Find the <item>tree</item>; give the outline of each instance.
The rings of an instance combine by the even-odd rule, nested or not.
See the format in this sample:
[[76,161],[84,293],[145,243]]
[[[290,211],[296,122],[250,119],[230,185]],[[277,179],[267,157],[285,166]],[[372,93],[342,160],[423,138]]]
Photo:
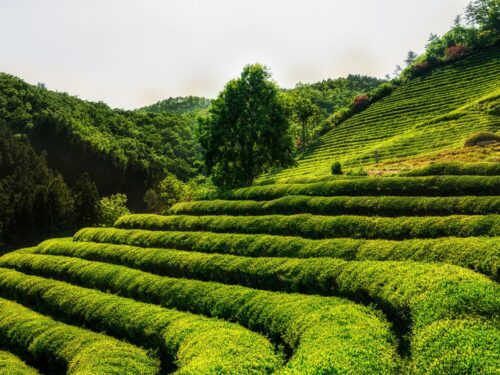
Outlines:
[[394,77],[398,77],[401,74],[402,70],[401,66],[400,65],[396,65],[393,74]]
[[130,214],[130,210],[126,207],[127,199],[127,195],[119,193],[107,197],[103,197],[100,201],[100,205],[101,217],[100,222],[102,226],[107,227],[111,227],[115,222],[118,218],[124,215]]
[[284,167],[289,165],[293,162],[292,155],[293,147],[291,138],[288,132],[289,126],[286,107],[276,84],[271,80],[271,76],[267,68],[259,64],[245,66],[239,78],[229,81],[223,90],[213,102],[206,116],[199,119],[198,126],[198,133],[200,141],[205,150],[205,164],[207,171],[213,178],[214,183],[220,188],[225,189],[244,185],[249,186],[257,176],[273,167]]
[[100,208],[99,195],[95,184],[91,179],[88,173],[84,172],[73,188],[75,213],[75,222],[78,228],[79,227],[98,225],[100,218]]
[[466,8],[465,16],[467,23],[473,27],[478,25],[480,29],[491,30],[498,32],[500,32],[500,2],[497,0],[473,0]]
[[189,194],[189,189],[188,185],[179,180],[173,175],[168,175],[156,186],[150,189],[145,193],[144,200],[148,208],[148,210],[154,213],[165,214],[167,213],[169,208],[175,204],[184,200]]
[[298,139],[300,147],[304,147],[310,142],[315,124],[319,124],[322,118],[322,114],[321,110],[306,94],[303,89],[292,97],[291,103],[292,119],[293,123],[297,124],[300,129]]
[[406,64],[406,66],[410,66],[415,60],[418,56],[414,51],[409,51],[405,60],[404,61]]

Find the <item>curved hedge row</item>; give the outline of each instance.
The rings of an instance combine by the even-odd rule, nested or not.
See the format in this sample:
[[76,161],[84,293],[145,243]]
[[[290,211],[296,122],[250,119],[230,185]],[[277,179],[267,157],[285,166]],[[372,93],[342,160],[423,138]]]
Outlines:
[[217,200],[186,202],[177,204],[171,208],[171,214],[198,215],[248,215],[295,214],[308,213],[322,215],[361,215],[366,216],[373,215],[394,217],[399,216],[432,216],[462,214],[468,215],[487,214],[495,214],[500,213],[500,197],[494,196],[426,197],[415,197],[385,196],[381,197],[365,196],[314,197],[293,195],[268,201],[226,200]]
[[370,309],[342,299],[263,291],[237,286],[183,279],[167,278],[120,266],[57,256],[35,255],[24,252],[12,252],[0,258],[1,267],[13,268],[26,273],[39,275],[111,292],[143,301],[234,321],[251,329],[267,333],[271,337],[285,344],[293,350],[293,355],[282,372],[306,374],[329,373],[358,373],[393,374],[399,364],[389,324],[381,319],[378,314]]
[[[183,309],[195,310],[199,313],[231,318],[245,324],[270,326],[271,331],[283,330],[288,343],[304,344],[304,340],[318,344],[300,352],[304,355],[312,354],[316,361],[323,361],[325,357],[336,354],[344,358],[347,348],[355,352],[362,348],[361,354],[372,349],[384,358],[385,371],[395,364],[387,367],[387,348],[381,352],[380,339],[388,340],[390,336],[386,330],[379,332],[380,320],[372,320],[371,324],[378,322],[377,327],[363,323],[356,327],[356,336],[349,335],[345,330],[351,328],[352,319],[364,311],[359,305],[354,312],[346,301],[332,300],[327,297],[310,297],[252,290],[243,287],[191,280],[166,278],[119,266],[64,257],[11,253],[0,259],[1,265],[56,278],[69,279],[73,282],[106,290]],[[334,270],[331,264],[325,265],[325,259],[312,260],[311,267],[297,267],[292,264],[298,260],[269,260],[268,268],[253,268],[261,276],[247,279],[260,284],[264,283],[259,278],[276,281],[275,275],[280,273],[281,284],[288,284],[289,288],[310,288],[312,284],[314,290],[335,288],[336,293],[348,295],[354,298],[376,302],[387,311],[412,324],[413,330],[412,342],[424,341],[436,335],[432,323],[454,327],[447,334],[447,341],[433,351],[415,350],[414,363],[433,363],[447,353],[460,357],[470,358],[481,371],[490,367],[484,360],[484,356],[489,357],[498,350],[491,342],[498,341],[500,330],[494,327],[488,337],[478,337],[474,344],[481,349],[473,352],[462,352],[468,348],[467,327],[456,327],[456,319],[485,319],[493,325],[499,322],[500,287],[486,278],[472,272],[452,266],[389,262],[344,262],[337,260],[338,267]],[[345,338],[339,342],[324,337],[326,321],[344,332],[336,332]],[[366,373],[367,367],[375,373],[381,372],[365,363],[363,371],[354,373]],[[359,348],[351,346],[359,340],[362,330],[365,335]],[[274,268],[279,261],[287,263],[291,267]],[[337,316],[331,320],[325,316],[325,310]],[[299,373],[314,373],[312,370]],[[296,352],[289,365],[297,356]],[[303,332],[304,325],[309,328]]]
[[0,298],[0,343],[16,351],[27,352],[38,362],[50,362],[51,366],[57,367],[56,374],[66,370],[68,374],[76,375],[101,374],[126,374],[143,375],[159,373],[159,361],[151,357],[143,350],[110,337],[83,329],[58,322],[46,316],[36,313],[25,307],[16,303]]
[[36,370],[32,368],[27,365],[20,359],[13,354],[5,351],[0,351],[0,373],[11,375],[35,375],[40,374]]
[[307,214],[291,215],[275,215],[251,217],[243,216],[163,216],[151,214],[123,215],[114,225],[119,228],[134,229],[197,231],[230,232],[250,234],[292,235],[315,239],[342,237],[400,240],[414,238],[432,238],[452,236],[459,237],[488,236],[500,236],[500,215],[495,215],[428,217],[404,217],[390,218],[355,216],[323,216]]
[[[425,262],[442,262],[470,268],[500,281],[500,240],[496,237],[473,237],[461,238],[451,237],[435,239],[417,239],[400,241],[382,240],[370,240],[343,238],[316,240],[294,237],[203,232],[180,232],[137,230],[128,230],[112,228],[84,228],[75,234],[73,241],[109,243],[145,247],[168,248],[208,253],[218,253],[257,257],[263,256],[272,257],[291,257],[296,258],[329,257],[351,260],[409,260]],[[49,241],[39,245],[38,250],[45,248],[53,242]]]
[[472,175],[495,176],[500,176],[500,163],[484,162],[472,163],[450,162],[445,163],[437,163],[408,171],[404,171],[399,173],[400,176],[418,176],[441,175]]
[[270,200],[289,195],[326,196],[359,196],[363,195],[424,196],[497,195],[500,190],[500,176],[430,176],[426,177],[371,177],[359,179],[347,179],[307,184],[283,184],[255,186],[230,190],[220,195],[220,199],[233,200]]
[[252,373],[269,374],[274,372],[282,365],[280,357],[275,354],[273,346],[265,338],[238,325],[178,311],[138,302],[125,298],[52,280],[24,274],[16,271],[0,268],[0,293],[3,297],[12,298],[52,313],[69,317],[74,321],[122,337],[136,344],[154,349],[159,349],[163,359],[167,362],[165,368],[173,367],[174,360],[178,368],[175,374],[197,374],[206,373],[229,374],[248,374]]
[[500,367],[500,337],[498,325],[483,319],[471,318],[465,318],[456,320],[443,320],[435,322],[417,331],[414,335],[412,351],[412,356],[415,360],[410,364],[409,373],[417,375],[423,375],[434,374],[438,375],[447,374],[498,374]]
[[[362,293],[367,293],[370,298],[368,302],[377,301],[385,305],[390,304],[391,314],[405,319],[405,313],[409,312],[413,324],[417,326],[425,325],[437,318],[453,318],[474,314],[500,318],[500,286],[483,276],[464,269],[449,265],[440,265],[409,262],[348,261],[328,258],[291,259],[287,258],[253,258],[238,256],[155,249],[147,249],[120,245],[87,243],[59,242],[55,241],[41,248],[41,252],[121,265],[164,276],[182,277],[244,286],[261,289],[329,295],[340,295],[359,300],[365,298]],[[455,305],[457,301],[466,297],[476,299],[480,294],[482,299],[474,303]],[[420,300],[407,305],[405,298]],[[395,285],[399,285],[397,290],[390,289]],[[385,291],[391,296],[384,296]]]

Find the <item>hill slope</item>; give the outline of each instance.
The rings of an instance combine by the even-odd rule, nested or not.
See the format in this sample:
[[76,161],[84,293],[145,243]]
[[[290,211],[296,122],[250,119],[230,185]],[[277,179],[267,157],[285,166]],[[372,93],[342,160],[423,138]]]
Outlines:
[[[185,374],[211,373],[304,374],[333,373],[372,374],[496,374],[500,368],[500,315],[500,205],[500,175],[476,176],[372,177],[341,179],[313,184],[282,184],[250,187],[225,193],[225,200],[191,202],[174,205],[171,216],[131,215],[120,218],[113,228],[84,228],[71,239],[48,240],[33,248],[16,251],[0,257],[0,339],[24,361],[47,373],[57,364],[62,367],[108,364],[110,372],[132,374],[140,364],[142,373],[159,373],[158,359],[163,371]],[[54,345],[65,334],[82,340],[103,331],[98,340],[109,341],[110,351],[97,351],[91,361],[84,346],[74,346],[76,352],[63,356],[66,347]],[[118,349],[134,353],[127,362],[113,361]],[[85,329],[63,325],[40,314],[48,314]],[[144,351],[131,345],[154,350],[155,356],[147,358]],[[48,336],[44,330],[54,326],[58,332]]]
[[401,86],[390,95],[373,104],[366,110],[350,118],[324,135],[306,152],[299,157],[297,167],[268,174],[264,178],[278,178],[311,175],[319,176],[329,174],[331,162],[338,161],[344,166],[353,167],[374,163],[376,151],[380,162],[399,160],[419,155],[433,154],[443,150],[460,148],[469,135],[477,131],[488,130],[494,132],[500,130],[500,114],[498,110],[500,99],[500,48],[496,48],[478,53],[464,60],[438,68]]
[[132,207],[141,209],[144,205],[143,196],[145,191],[168,171],[185,180],[197,173],[196,164],[200,156],[199,147],[193,136],[192,120],[179,115],[147,113],[112,109],[103,103],[97,103],[86,101],[61,93],[30,85],[15,77],[0,72],[0,122],[4,123],[16,133],[27,134],[32,145],[38,153],[46,150],[48,163],[51,168],[60,171],[68,184],[73,185],[84,172],[88,172],[96,184],[101,195],[107,195],[119,192],[127,193]]

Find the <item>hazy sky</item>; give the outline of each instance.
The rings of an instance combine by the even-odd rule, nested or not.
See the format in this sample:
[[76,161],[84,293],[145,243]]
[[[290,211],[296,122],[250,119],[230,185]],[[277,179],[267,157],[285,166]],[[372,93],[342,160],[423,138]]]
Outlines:
[[214,98],[228,80],[239,75],[243,66],[254,61],[270,66],[274,79],[283,87],[292,87],[298,82],[309,82],[353,74],[366,74],[381,77],[393,71],[396,64],[401,64],[408,50],[422,52],[430,32],[441,34],[449,29],[456,14],[462,13],[468,0],[166,0],[0,0],[0,70],[20,77],[31,83],[44,82],[49,89],[67,92],[84,99],[104,101],[113,107],[134,108],[172,96],[198,95]]

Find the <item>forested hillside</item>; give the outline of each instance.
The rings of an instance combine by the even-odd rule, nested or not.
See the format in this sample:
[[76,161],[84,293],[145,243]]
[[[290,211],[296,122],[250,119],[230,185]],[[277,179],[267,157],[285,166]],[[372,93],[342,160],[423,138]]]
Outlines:
[[154,104],[139,108],[137,111],[145,112],[162,113],[187,114],[192,114],[209,107],[211,100],[206,98],[193,96],[189,96],[187,97],[173,97],[163,100],[159,101]]
[[105,104],[85,101],[64,93],[55,92],[45,89],[43,85],[34,86],[8,74],[0,73],[0,120],[17,134],[26,134],[35,150],[39,152],[46,151],[48,164],[51,168],[60,172],[69,185],[73,185],[84,172],[88,172],[98,188],[101,195],[107,195],[119,192],[127,193],[131,207],[138,209],[144,207],[143,196],[148,188],[163,178],[168,171],[184,181],[197,174],[197,163],[200,157],[199,147],[194,137],[192,120],[174,114],[138,112],[112,109]]

